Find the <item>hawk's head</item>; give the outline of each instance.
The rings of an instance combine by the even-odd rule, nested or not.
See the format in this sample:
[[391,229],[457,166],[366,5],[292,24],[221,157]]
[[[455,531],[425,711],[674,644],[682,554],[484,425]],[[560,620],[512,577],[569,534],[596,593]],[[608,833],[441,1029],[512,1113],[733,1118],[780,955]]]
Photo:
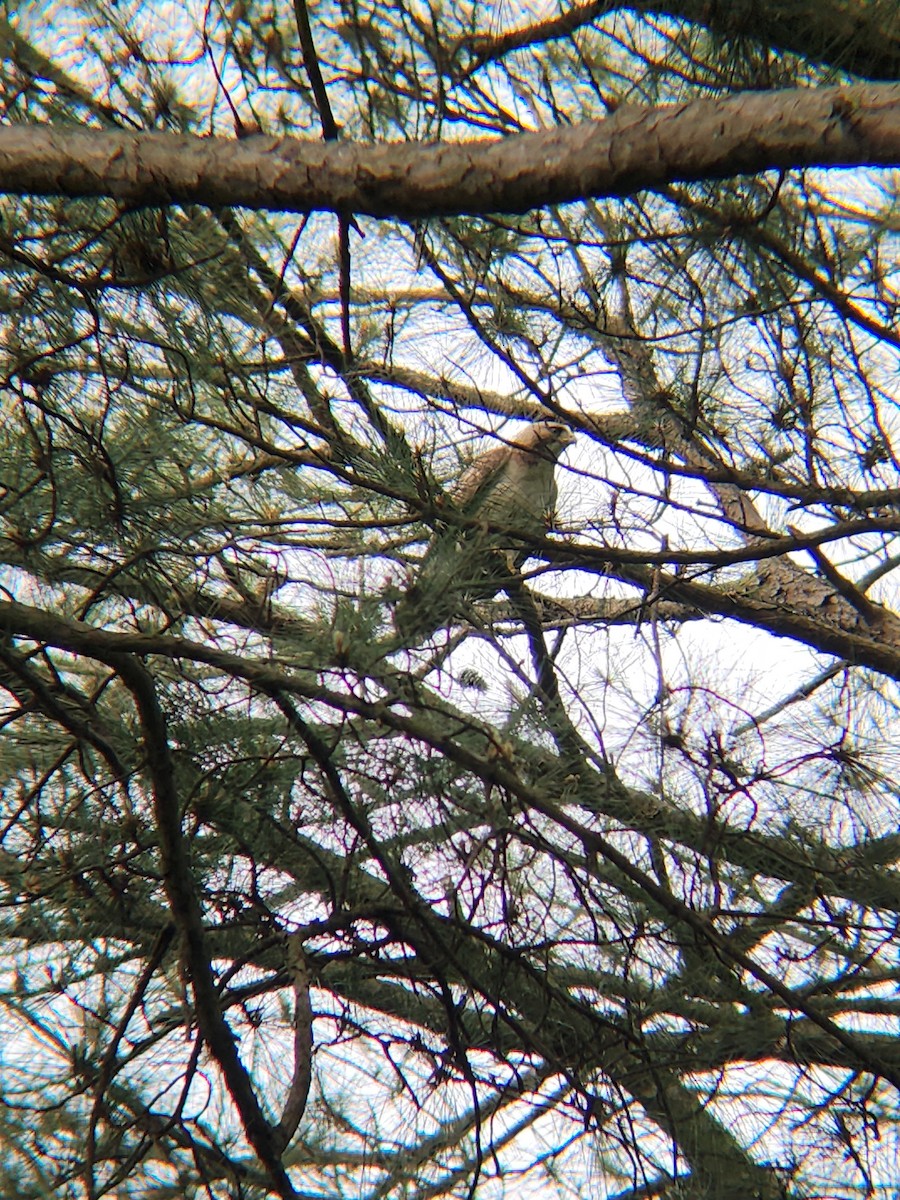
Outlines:
[[563,451],[576,440],[575,436],[566,424],[561,421],[548,419],[535,422],[515,439],[514,444],[527,451],[536,453],[542,457],[556,461]]

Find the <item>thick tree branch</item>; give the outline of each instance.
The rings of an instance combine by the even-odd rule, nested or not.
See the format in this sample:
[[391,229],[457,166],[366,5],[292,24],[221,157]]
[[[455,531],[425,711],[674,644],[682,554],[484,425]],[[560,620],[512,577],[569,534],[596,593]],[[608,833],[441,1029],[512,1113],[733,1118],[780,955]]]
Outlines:
[[671,183],[806,166],[900,165],[900,84],[870,85],[751,93],[655,108],[624,106],[608,119],[498,140],[436,145],[328,143],[258,137],[237,141],[159,133],[122,133],[49,126],[15,125],[0,128],[0,177],[5,193],[111,198],[132,205],[195,203],[302,212],[322,210],[406,219],[441,214],[515,212],[589,197],[622,195]]
[[509,52],[564,37],[608,14],[624,9],[643,14],[658,14],[702,24],[724,39],[746,38],[799,54],[807,59],[830,64],[866,78],[894,79],[900,69],[900,25],[894,0],[876,0],[863,5],[849,5],[838,0],[794,0],[779,4],[761,4],[756,0],[676,0],[666,3],[655,0],[633,0],[621,5],[612,0],[588,0],[567,8],[558,15],[494,35],[469,36],[459,43],[474,55],[474,65],[496,60]]

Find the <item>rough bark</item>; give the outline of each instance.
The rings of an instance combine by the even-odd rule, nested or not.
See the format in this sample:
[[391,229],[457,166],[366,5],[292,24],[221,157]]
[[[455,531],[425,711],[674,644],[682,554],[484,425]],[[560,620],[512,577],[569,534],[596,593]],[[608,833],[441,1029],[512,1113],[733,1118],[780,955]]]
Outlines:
[[656,108],[623,107],[607,119],[497,140],[435,145],[326,143],[258,136],[239,141],[157,133],[122,133],[48,126],[14,125],[0,129],[0,178],[6,193],[110,198],[133,205],[189,203],[301,212],[322,210],[382,217],[415,218],[445,214],[510,213],[592,197],[619,196],[672,183],[810,166],[897,165],[900,161],[900,85],[870,85],[742,94]]
[[625,8],[639,14],[659,14],[703,26],[728,41],[744,38],[835,67],[862,78],[892,80],[900,73],[900,12],[893,0],[849,4],[842,0],[791,0],[777,4],[761,4],[756,0],[684,0],[665,4],[652,0],[635,0],[623,6],[608,0],[591,0],[571,7],[558,16],[493,35],[472,38],[463,43],[479,63],[499,58],[508,52],[569,35],[603,17]]

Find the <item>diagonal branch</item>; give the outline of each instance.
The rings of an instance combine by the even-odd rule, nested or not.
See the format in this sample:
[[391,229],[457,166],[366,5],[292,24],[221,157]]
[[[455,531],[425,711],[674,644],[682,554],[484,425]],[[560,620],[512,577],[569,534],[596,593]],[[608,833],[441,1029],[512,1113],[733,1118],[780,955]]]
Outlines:
[[287,970],[290,976],[294,993],[294,1067],[292,1079],[285,1102],[281,1119],[275,1132],[276,1144],[286,1147],[293,1137],[305,1112],[312,1078],[313,1016],[310,994],[311,978],[310,964],[304,951],[302,938],[295,934],[287,934],[285,941],[285,954]]
[[467,73],[512,51],[542,44],[553,39],[568,37],[609,13],[620,13],[623,8],[639,14],[660,14],[693,23],[701,23],[721,38],[753,40],[869,78],[895,79],[900,69],[900,29],[893,1],[849,5],[841,0],[794,0],[789,4],[759,4],[757,0],[731,0],[727,5],[701,0],[633,0],[624,5],[612,0],[582,0],[547,18],[494,35],[469,35],[459,40],[453,51],[467,50],[473,59]]
[[248,1138],[282,1200],[296,1200],[296,1194],[280,1158],[275,1132],[265,1117],[248,1074],[241,1061],[234,1036],[221,1010],[205,934],[201,908],[195,891],[188,850],[181,827],[182,816],[165,716],[160,706],[151,674],[130,656],[109,655],[105,661],[117,670],[133,698],[141,720],[147,757],[147,767],[152,780],[155,816],[158,827],[166,890],[174,921],[180,933],[194,993],[196,1014],[201,1032],[221,1070]]

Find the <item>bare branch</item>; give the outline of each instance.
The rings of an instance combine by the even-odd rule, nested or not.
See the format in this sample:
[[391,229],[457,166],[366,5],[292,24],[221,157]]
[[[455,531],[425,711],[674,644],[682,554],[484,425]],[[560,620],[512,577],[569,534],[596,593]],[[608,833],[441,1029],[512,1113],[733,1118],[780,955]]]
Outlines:
[[407,218],[446,214],[514,212],[591,197],[623,195],[665,184],[808,166],[897,165],[900,161],[900,84],[869,85],[742,94],[657,108],[622,107],[608,119],[498,140],[435,145],[324,143],[256,136],[238,141],[169,134],[108,132],[47,126],[13,125],[0,128],[0,177],[7,194],[105,196],[134,205],[190,203],[302,212],[319,210]]

